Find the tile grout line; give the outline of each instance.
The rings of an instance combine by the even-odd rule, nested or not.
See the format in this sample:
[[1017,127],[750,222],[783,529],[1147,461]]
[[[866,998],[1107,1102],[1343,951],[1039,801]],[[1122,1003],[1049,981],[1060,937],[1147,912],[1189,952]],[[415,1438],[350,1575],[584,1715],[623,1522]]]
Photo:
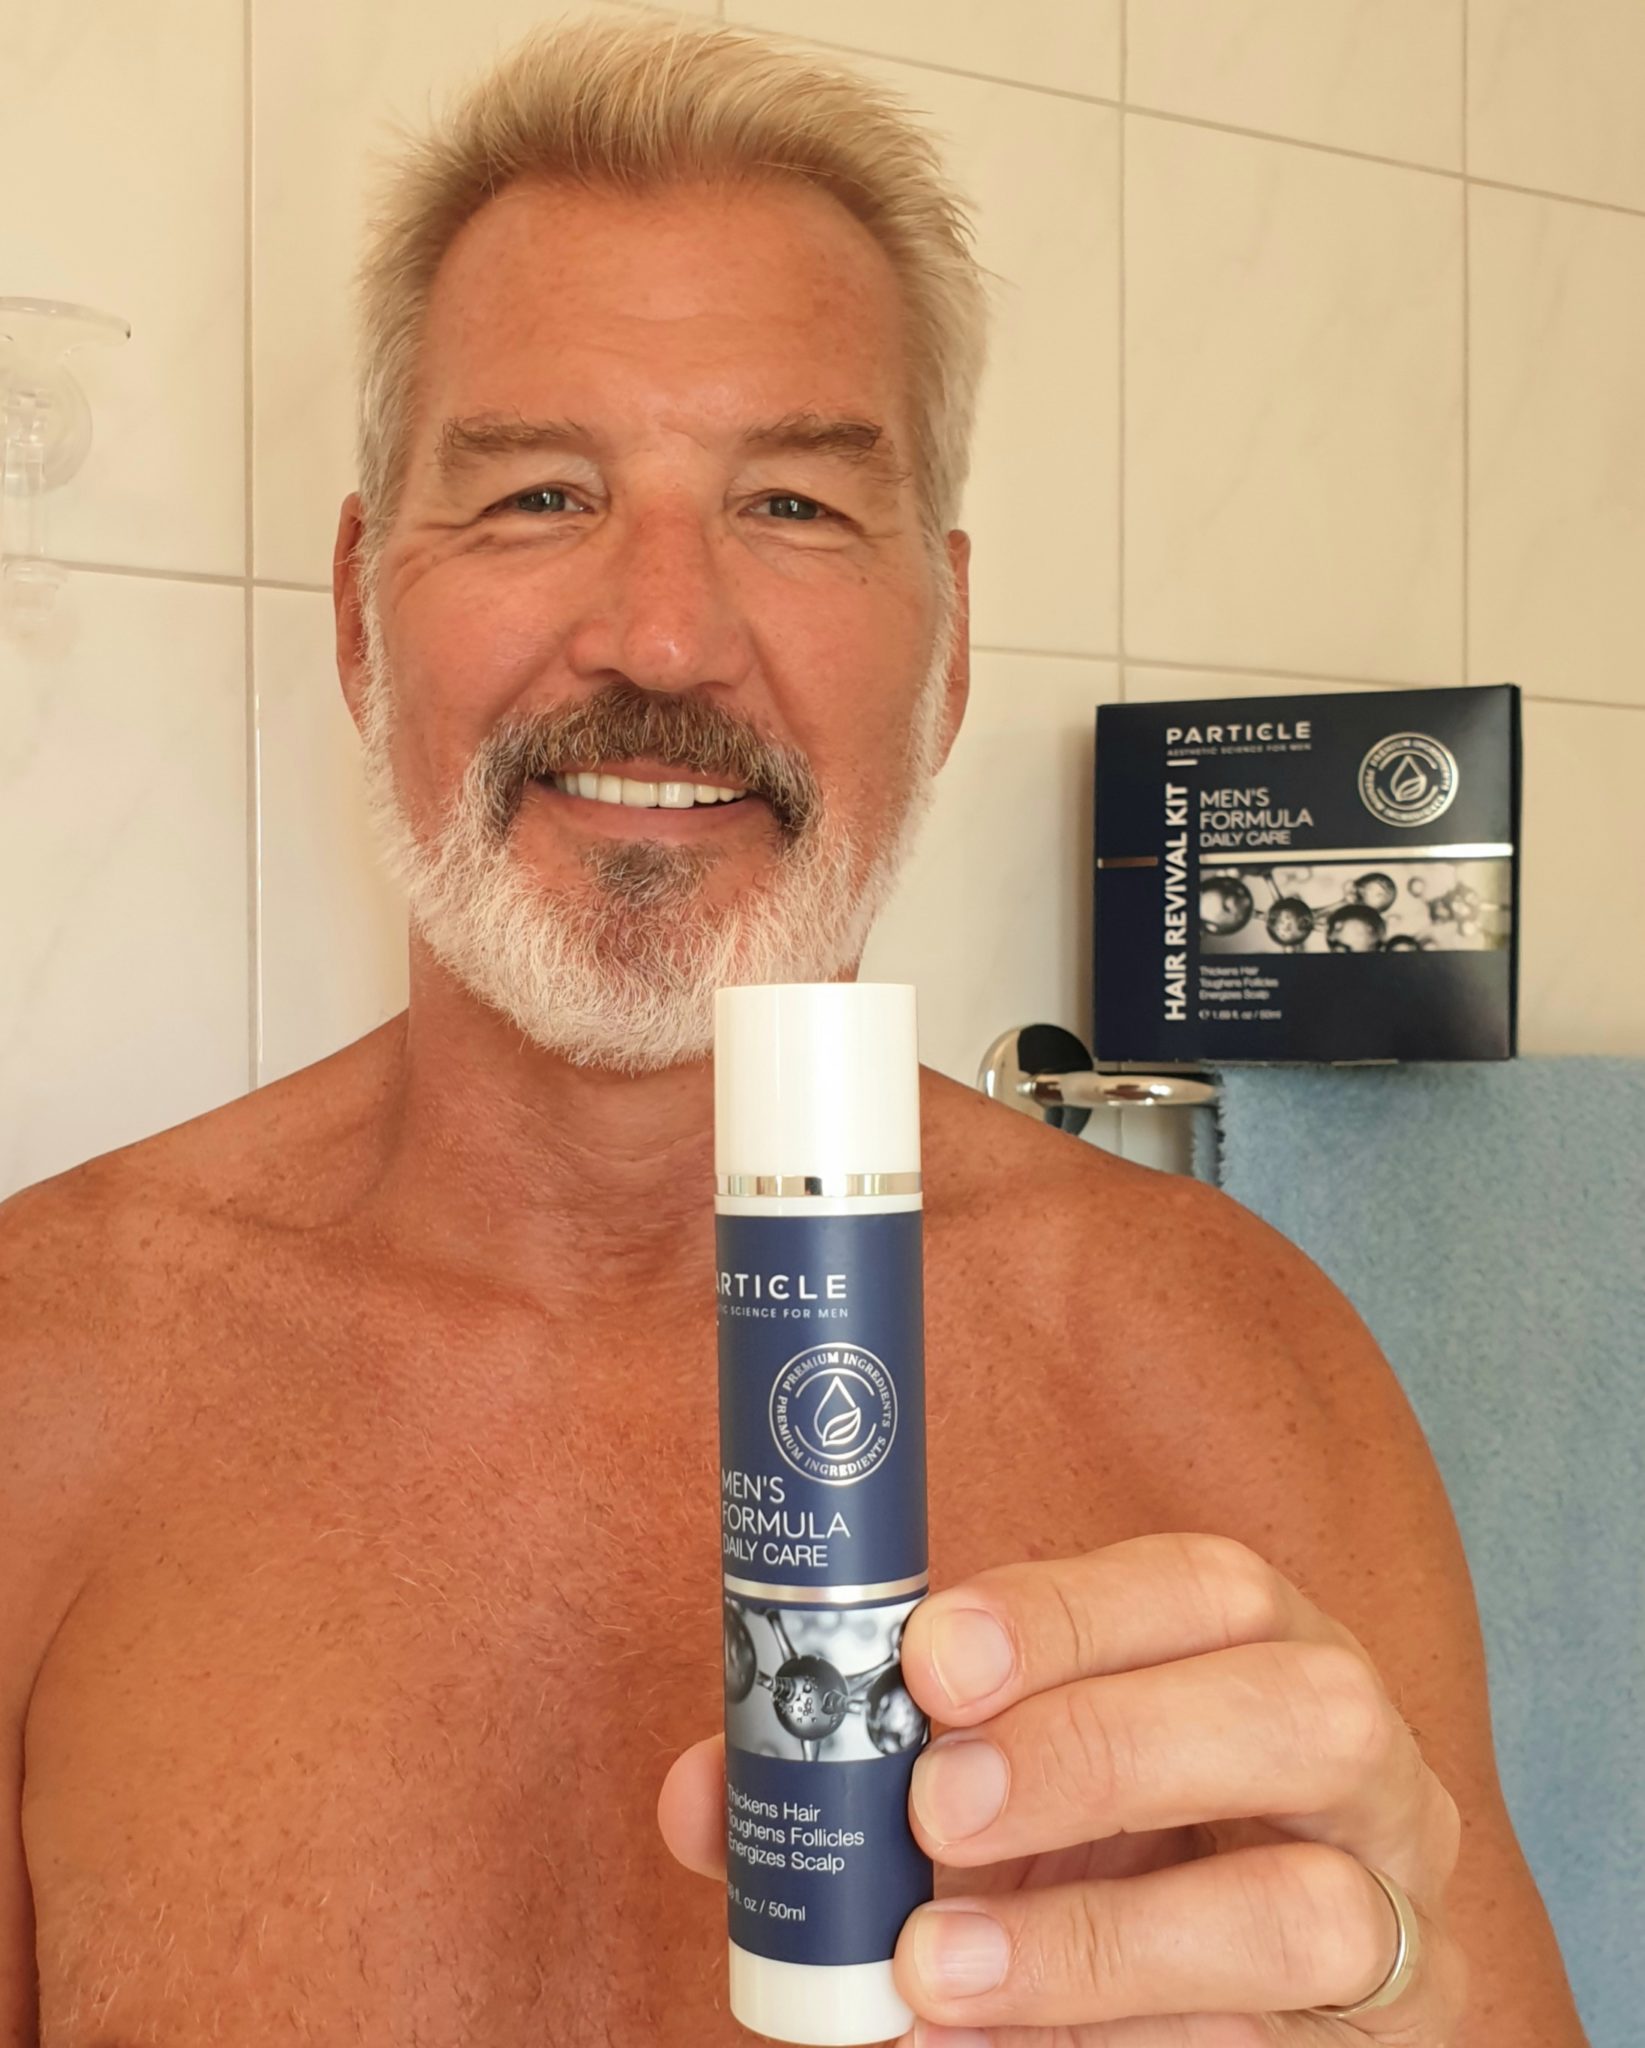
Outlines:
[[1456,168],[1389,156],[1305,137],[1132,103],[1102,95],[989,73],[816,37],[786,34],[784,39],[827,50],[1108,109],[1166,123],[1188,126],[1452,180],[1468,179],[1479,186],[1645,220],[1645,207],[1481,176]]
[[[1125,669],[1186,671],[1221,676],[1248,677],[1259,684],[1262,679],[1385,690],[1447,687],[1451,684],[1414,682],[1409,678],[1375,677],[1251,667],[1188,657],[1121,655],[1118,649],[1032,647],[971,639],[972,652],[1042,659],[1111,664],[1123,674]],[[106,574],[198,586],[243,589],[249,580],[224,574],[166,570],[66,561],[63,566],[77,574]],[[1645,711],[1645,703],[1546,695],[1523,685],[1527,701],[1617,711]],[[249,579],[251,591],[275,591],[330,597],[330,586],[264,578]]]
[[[1529,197],[1645,220],[1645,206],[1637,206],[1482,176],[1472,171],[1397,158],[1300,137],[1130,103],[1125,111],[1142,118],[1203,129],[1418,173]],[[1053,90],[1024,85],[1023,90]],[[999,80],[993,82],[1010,85],[1019,81]],[[1110,103],[1092,98],[1092,104],[1106,105]]]
[[[1033,647],[971,640],[972,652],[1057,660],[1104,663],[1142,670],[1187,670],[1198,673],[1376,689],[1418,689],[1454,686],[1447,684],[1414,682],[1409,678],[1373,677],[1243,666],[1183,656],[1141,656],[1109,649]],[[214,573],[164,570],[67,561],[63,566],[79,574],[105,574],[203,586],[240,589],[248,582],[245,578]],[[1527,700],[1600,709],[1645,710],[1645,704],[1618,700],[1546,696],[1526,687]],[[267,578],[250,579],[251,589],[330,597],[330,586]]]
[[[1121,670],[1186,670],[1197,673],[1387,690],[1447,687],[1451,684],[1413,682],[1410,678],[1354,676],[1268,667],[1260,669],[1187,657],[1123,655],[1116,649],[1031,647],[971,639],[972,652],[1110,664]],[[73,573],[114,575],[200,586],[285,592],[330,597],[330,586],[267,578],[247,578],[222,574],[67,561],[62,564]],[[1526,701],[1623,711],[1645,711],[1645,702],[1547,696],[1525,686]]]
[[[1261,684],[1267,680],[1384,691],[1403,690],[1416,691],[1458,687],[1453,679],[1441,682],[1415,682],[1408,678],[1380,678],[1266,668],[1258,669],[1231,664],[1129,655],[1122,666],[1145,671],[1169,671],[1250,679],[1253,685],[1251,695],[1262,695]],[[1034,648],[971,640],[971,653],[1121,666],[1120,656],[1113,650]],[[1645,712],[1645,703],[1548,695],[1522,684],[1525,701],[1624,712]]]
[[[1129,0],[1119,0],[1119,59],[1117,132],[1117,380],[1117,493],[1118,501],[1115,616],[1117,651],[1117,694],[1122,704],[1126,699],[1126,575],[1127,475],[1126,471],[1127,269],[1128,230],[1126,185],[1129,72]],[[1128,1158],[1128,1126],[1122,1113],[1117,1113],[1109,1133],[1112,1152],[1121,1159]],[[1087,923],[1091,944],[1095,947],[1095,877],[1088,865],[1081,881],[1092,890]],[[1094,998],[1090,1022],[1093,1048],[1098,1040],[1093,986],[1083,993]]]
[[1461,401],[1462,518],[1461,525],[1461,675],[1464,682],[1471,680],[1471,505],[1472,501],[1471,424],[1472,367],[1471,358],[1471,193],[1469,174],[1469,22],[1470,0],[1461,0],[1461,121],[1460,144],[1462,171],[1462,361],[1463,379]]
[[240,589],[249,579],[245,572],[236,573],[199,571],[178,568],[165,568],[81,560],[64,557],[59,559],[58,565],[74,573],[107,575],[227,588]]
[[254,424],[255,410],[253,254],[254,102],[253,79],[254,30],[253,0],[242,0],[243,55],[242,74],[243,166],[242,224],[243,240],[243,314],[244,610],[246,750],[247,981],[248,1002],[247,1031],[248,1093],[260,1085],[263,1056],[263,1014],[261,898],[263,877],[261,796],[260,709],[256,658],[254,476],[255,448]]
[[1541,188],[1526,186],[1469,172],[1466,181],[1474,187],[1501,191],[1519,196],[1533,197],[1636,219],[1645,218],[1645,206],[1639,207]]
[[1119,668],[1118,684],[1121,702],[1125,696],[1126,552],[1126,477],[1127,255],[1126,178],[1127,146],[1125,102],[1128,88],[1128,0],[1120,0],[1119,29],[1119,89],[1120,109],[1117,122],[1117,247],[1116,258],[1117,292],[1116,317],[1117,339],[1117,543],[1115,621]]

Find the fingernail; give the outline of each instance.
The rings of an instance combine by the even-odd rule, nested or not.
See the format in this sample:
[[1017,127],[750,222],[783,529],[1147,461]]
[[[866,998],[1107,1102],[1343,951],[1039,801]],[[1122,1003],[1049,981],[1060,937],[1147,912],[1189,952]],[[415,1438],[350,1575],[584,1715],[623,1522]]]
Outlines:
[[923,1907],[915,1920],[914,1961],[924,1984],[935,1996],[950,1997],[974,1995],[996,1987],[1003,1980],[1009,1962],[1010,1944],[1005,1930],[990,1917],[973,1909],[952,1907],[940,1903]]
[[994,1744],[978,1736],[942,1736],[917,1757],[913,1772],[911,1794],[916,1815],[932,1838],[946,1844],[975,1834],[997,1818],[1006,1800],[1010,1769],[1003,1754]]
[[931,1659],[939,1682],[953,1704],[960,1707],[989,1696],[1009,1678],[1016,1659],[1010,1640],[996,1619],[984,1611],[966,1608],[939,1609],[931,1620]]

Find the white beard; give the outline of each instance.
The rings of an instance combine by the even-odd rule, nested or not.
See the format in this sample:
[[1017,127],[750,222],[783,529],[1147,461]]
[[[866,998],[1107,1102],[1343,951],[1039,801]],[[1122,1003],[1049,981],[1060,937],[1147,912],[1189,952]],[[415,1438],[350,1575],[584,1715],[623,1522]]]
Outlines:
[[900,797],[876,850],[864,848],[819,796],[812,818],[773,855],[769,871],[729,905],[711,908],[699,899],[713,854],[685,847],[613,840],[585,853],[586,882],[549,891],[517,859],[506,824],[500,829],[485,746],[478,750],[435,835],[420,841],[401,801],[392,768],[393,684],[374,603],[363,603],[368,672],[362,735],[370,817],[379,855],[407,895],[411,920],[435,957],[478,999],[511,1020],[532,1042],[577,1064],[640,1073],[706,1057],[712,1046],[713,995],[720,986],[833,980],[853,968],[928,810],[939,754],[953,604],[945,589],[932,653],[912,718]]

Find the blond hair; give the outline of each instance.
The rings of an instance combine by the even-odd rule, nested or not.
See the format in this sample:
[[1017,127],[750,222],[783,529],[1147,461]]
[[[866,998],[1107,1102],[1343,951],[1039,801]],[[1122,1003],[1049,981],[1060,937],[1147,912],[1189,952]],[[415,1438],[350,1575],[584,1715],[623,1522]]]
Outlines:
[[409,136],[381,194],[358,278],[360,361],[357,451],[368,576],[395,510],[407,452],[420,336],[438,264],[463,224],[507,184],[526,177],[634,192],[697,180],[798,179],[828,192],[875,236],[892,263],[902,294],[909,359],[913,475],[923,537],[932,560],[946,567],[940,536],[957,523],[986,344],[988,292],[966,203],[945,177],[936,146],[895,93],[763,37],[721,27],[643,18],[578,20],[531,36],[505,57],[422,136]]

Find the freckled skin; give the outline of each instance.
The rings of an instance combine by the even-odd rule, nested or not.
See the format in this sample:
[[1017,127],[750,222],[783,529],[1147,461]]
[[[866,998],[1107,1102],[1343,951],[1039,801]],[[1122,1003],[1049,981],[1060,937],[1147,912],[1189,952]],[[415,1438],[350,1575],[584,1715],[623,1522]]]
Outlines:
[[[132,2048],[262,2041],[717,2048],[747,2039],[725,2014],[723,1895],[672,1862],[653,1817],[667,1765],[721,1718],[709,1073],[702,1064],[633,1079],[570,1067],[525,1044],[413,943],[408,1013],[292,1078],[14,1198],[0,1222],[0,2045]],[[889,802],[932,617],[907,482],[878,491],[835,461],[738,457],[740,426],[801,407],[877,420],[908,446],[898,310],[882,255],[830,201],[770,190],[641,201],[519,191],[488,206],[451,250],[431,308],[408,485],[384,555],[383,622],[400,692],[397,765],[413,815],[426,823],[501,715],[630,681],[710,694],[807,756],[830,799],[872,839]],[[1472,1598],[1442,1489],[1393,1377],[1345,1303],[1299,1255],[1219,1195],[1103,1156],[928,1073],[924,1085],[932,1575],[943,1586],[993,1563],[1064,1555],[1159,1529],[1218,1529],[1255,1547],[1365,1643],[1468,1824],[1452,1919],[1475,1965],[1477,2012],[1449,2048],[1524,2048],[1572,2038],[1558,1959],[1499,1801]],[[443,492],[431,468],[437,421],[490,407],[596,425],[601,458],[512,458]],[[727,901],[771,860],[773,825],[756,811],[686,827],[719,833],[708,889]],[[516,849],[547,885],[571,881],[585,824],[545,799],[517,820]],[[363,684],[349,504],[338,570],[339,669],[352,706]],[[1181,1844],[1123,1836],[1088,1865],[1122,1874]],[[583,508],[573,516],[488,506],[565,481]],[[814,495],[840,524],[773,518],[760,493]],[[950,732],[966,695],[963,653],[947,681]]]

